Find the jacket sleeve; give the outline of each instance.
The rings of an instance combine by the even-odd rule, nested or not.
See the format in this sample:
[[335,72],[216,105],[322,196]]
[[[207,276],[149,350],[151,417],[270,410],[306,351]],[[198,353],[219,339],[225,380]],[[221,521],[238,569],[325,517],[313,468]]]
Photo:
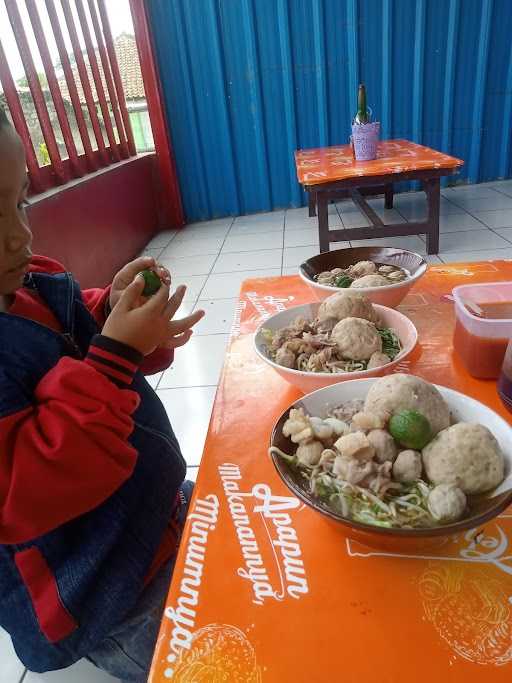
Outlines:
[[[109,306],[110,286],[104,289],[94,289],[84,290],[82,293],[83,300],[89,311],[93,316],[101,331],[104,324],[110,308]],[[158,348],[151,354],[145,357],[140,368],[144,375],[151,375],[166,369],[172,364],[174,357],[174,353],[172,349]]]
[[157,348],[154,352],[144,358],[141,367],[141,371],[146,375],[151,375],[166,369],[172,364],[174,357],[174,352],[172,349],[162,348]]
[[[135,350],[98,335],[92,341],[88,355],[83,361],[64,357],[38,383],[29,405],[21,406],[20,395],[22,391],[5,372],[0,372],[0,392],[8,401],[3,401],[3,415],[0,419],[0,543],[7,544],[28,541],[96,507],[109,497],[132,474],[138,454],[127,440],[133,429],[132,415],[139,402],[139,396],[128,388],[141,357]],[[8,403],[18,407],[18,411],[9,413],[4,408]]]
[[108,305],[111,287],[109,286],[103,289],[99,288],[88,289],[82,291],[82,298],[85,305],[95,320],[100,330],[102,329],[109,311],[110,310]]

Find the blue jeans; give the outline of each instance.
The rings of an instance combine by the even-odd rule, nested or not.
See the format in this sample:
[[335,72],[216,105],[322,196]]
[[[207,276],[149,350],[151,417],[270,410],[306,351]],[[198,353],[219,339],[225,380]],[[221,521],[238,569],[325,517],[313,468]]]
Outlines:
[[[118,627],[93,651],[87,657],[94,665],[126,683],[146,683],[160,626],[161,619],[174,567],[175,556],[163,566],[152,581],[144,590],[135,607]],[[185,521],[194,483],[187,480],[180,486],[186,501],[180,508],[179,518],[182,528]]]

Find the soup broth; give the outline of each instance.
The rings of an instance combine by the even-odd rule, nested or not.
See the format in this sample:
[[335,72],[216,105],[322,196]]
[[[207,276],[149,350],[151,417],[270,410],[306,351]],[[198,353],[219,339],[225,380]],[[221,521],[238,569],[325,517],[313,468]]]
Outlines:
[[478,316],[486,319],[499,320],[507,320],[512,319],[512,302],[503,301],[496,302],[480,303],[478,305],[482,310],[482,316]]
[[456,323],[454,337],[454,347],[464,363],[469,372],[473,377],[481,379],[491,379],[499,376],[508,342],[508,338],[498,338],[482,337],[471,334],[462,324],[458,319]]

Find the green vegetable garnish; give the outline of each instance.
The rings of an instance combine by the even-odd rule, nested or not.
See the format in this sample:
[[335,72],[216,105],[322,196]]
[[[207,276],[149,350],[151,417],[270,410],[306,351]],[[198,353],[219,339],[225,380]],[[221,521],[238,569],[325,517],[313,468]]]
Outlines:
[[407,448],[416,450],[420,450],[426,446],[432,438],[432,431],[431,426],[427,418],[417,411],[405,410],[392,416],[389,422],[389,432],[398,443]]
[[341,274],[334,280],[334,285],[339,288],[349,288],[353,281],[353,279],[347,275],[343,274]]
[[378,519],[371,515],[364,512],[356,513],[352,516],[355,521],[381,527],[390,528],[394,525],[390,522],[392,521]]
[[273,331],[267,328],[263,328],[261,332],[261,334],[265,342],[265,343],[270,344],[273,342],[274,335]]
[[140,272],[140,274],[144,277],[145,285],[142,294],[143,296],[148,297],[154,295],[160,288],[162,283],[160,279],[156,273],[153,270],[147,269]]
[[397,335],[394,331],[388,328],[376,328],[382,339],[382,352],[388,356],[392,360],[399,354],[402,349],[401,345],[400,340]]

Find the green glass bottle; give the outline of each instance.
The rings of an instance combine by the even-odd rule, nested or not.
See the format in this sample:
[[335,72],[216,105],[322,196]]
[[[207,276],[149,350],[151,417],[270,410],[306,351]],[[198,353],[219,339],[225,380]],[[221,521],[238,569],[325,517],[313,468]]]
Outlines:
[[367,108],[366,91],[364,84],[360,84],[358,92],[358,109],[353,123],[360,124],[367,124],[370,120],[369,113]]

